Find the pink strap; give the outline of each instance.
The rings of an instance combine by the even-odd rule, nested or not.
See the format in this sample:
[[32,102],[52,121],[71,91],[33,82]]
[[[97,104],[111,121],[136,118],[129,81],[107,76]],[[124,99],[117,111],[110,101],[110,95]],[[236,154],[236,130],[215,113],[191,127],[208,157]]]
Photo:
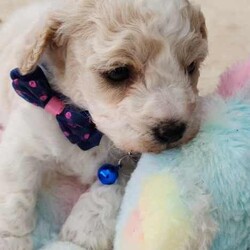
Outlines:
[[61,114],[64,109],[65,106],[63,102],[57,98],[56,97],[52,97],[45,107],[45,110],[49,113],[55,116]]

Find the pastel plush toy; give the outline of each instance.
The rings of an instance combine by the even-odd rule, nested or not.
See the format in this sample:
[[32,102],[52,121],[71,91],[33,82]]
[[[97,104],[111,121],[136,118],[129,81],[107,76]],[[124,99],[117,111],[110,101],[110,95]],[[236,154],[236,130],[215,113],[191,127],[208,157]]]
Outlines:
[[118,221],[115,243],[115,250],[203,250],[207,249],[216,250],[250,250],[250,244],[250,61],[237,65],[222,76],[221,83],[215,93],[202,99],[202,122],[200,132],[194,140],[180,148],[167,151],[159,155],[144,154],[128,185]]

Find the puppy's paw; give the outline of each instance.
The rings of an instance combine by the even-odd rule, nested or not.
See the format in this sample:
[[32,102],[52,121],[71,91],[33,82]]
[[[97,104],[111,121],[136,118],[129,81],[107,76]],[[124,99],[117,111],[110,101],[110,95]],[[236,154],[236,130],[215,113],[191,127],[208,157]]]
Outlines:
[[31,214],[28,214],[31,216],[20,218],[21,219],[12,220],[8,217],[7,216],[5,220],[2,218],[0,218],[0,237],[13,237],[11,236],[18,237],[23,237],[28,234],[29,234],[34,230],[36,222],[36,217]]
[[0,250],[33,250],[32,243],[31,237],[27,236],[28,237],[1,237],[0,240]]
[[85,223],[81,224],[81,216],[77,218],[79,219],[74,218],[78,221],[77,223],[73,223],[73,221],[67,221],[67,222],[64,226],[60,234],[60,239],[64,241],[68,241],[73,243],[81,247],[85,250],[111,250],[113,246],[112,247],[112,242],[109,230],[105,229],[102,224],[101,221],[95,219],[94,216],[86,225]]
[[8,194],[8,197],[4,197],[0,196],[0,237],[9,237],[13,236],[18,237],[24,237],[32,232],[35,227],[36,221],[36,217],[34,209],[35,204],[34,197],[28,194],[22,193],[18,193],[16,194]]
[[109,250],[113,249],[113,242],[117,215],[119,210],[123,192],[123,187],[118,185],[106,186],[100,185],[98,181],[92,186],[90,190],[82,195],[72,210],[62,229],[60,236],[62,240],[72,242],[82,247],[86,250]]
[[74,244],[74,243],[59,241],[57,242],[55,242],[51,244],[47,245],[40,250],[87,250],[79,246]]
[[64,225],[61,231],[60,235],[60,239],[64,241],[68,241],[78,245],[87,250],[111,250],[112,246],[115,224],[115,217],[112,213],[112,206],[109,205],[110,210],[106,206],[105,209],[92,202],[88,195],[81,198],[78,203],[73,209],[70,215]]

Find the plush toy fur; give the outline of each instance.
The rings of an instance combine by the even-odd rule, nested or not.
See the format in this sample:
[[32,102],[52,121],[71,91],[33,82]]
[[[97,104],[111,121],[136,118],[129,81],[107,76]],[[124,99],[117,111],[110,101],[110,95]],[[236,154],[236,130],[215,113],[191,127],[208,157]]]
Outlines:
[[250,249],[250,61],[235,66],[229,71],[224,74],[217,92],[202,99],[202,123],[200,131],[196,138],[188,144],[180,148],[167,151],[159,155],[147,154],[143,156],[128,185],[117,226],[117,233],[115,243],[115,250],[201,250],[205,249],[218,250],[245,250]]

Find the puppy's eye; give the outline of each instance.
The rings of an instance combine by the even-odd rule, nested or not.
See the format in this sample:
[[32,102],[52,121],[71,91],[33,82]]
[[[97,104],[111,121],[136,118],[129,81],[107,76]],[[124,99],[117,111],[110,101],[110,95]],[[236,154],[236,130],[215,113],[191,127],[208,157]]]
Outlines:
[[113,70],[109,72],[108,72],[105,74],[107,79],[112,81],[115,82],[119,82],[124,81],[130,78],[130,73],[131,75],[129,68],[125,66],[124,67],[120,67],[116,68]]
[[193,62],[187,67],[186,72],[190,75],[192,75],[196,70],[197,66],[196,62]]

